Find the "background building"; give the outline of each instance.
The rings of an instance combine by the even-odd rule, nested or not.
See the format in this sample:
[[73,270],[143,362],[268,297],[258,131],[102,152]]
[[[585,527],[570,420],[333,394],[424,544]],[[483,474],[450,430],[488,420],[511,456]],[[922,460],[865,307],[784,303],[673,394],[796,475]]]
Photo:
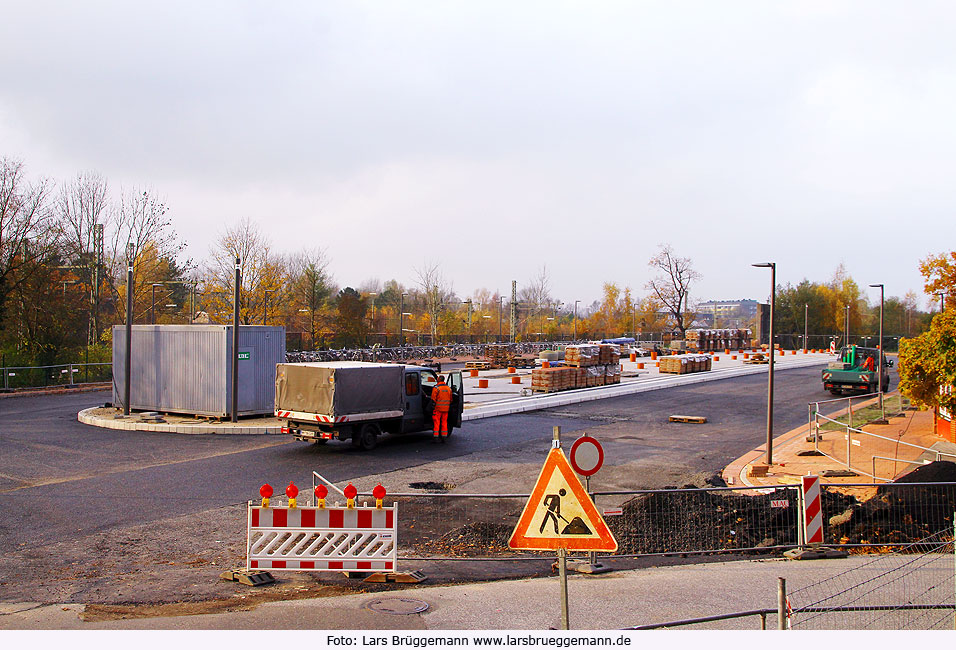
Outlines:
[[709,321],[709,326],[716,329],[727,328],[746,328],[751,326],[757,315],[757,300],[741,299],[739,300],[711,300],[699,303],[696,308],[698,320]]

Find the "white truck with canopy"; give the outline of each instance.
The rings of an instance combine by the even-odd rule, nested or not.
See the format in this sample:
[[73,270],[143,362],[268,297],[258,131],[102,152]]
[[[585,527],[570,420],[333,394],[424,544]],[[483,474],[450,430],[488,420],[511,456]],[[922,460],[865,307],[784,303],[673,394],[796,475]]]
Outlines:
[[[284,421],[282,432],[291,434],[299,441],[324,442],[331,439],[350,440],[354,446],[367,450],[373,449],[382,433],[398,434],[431,431],[434,402],[430,398],[432,388],[437,384],[438,374],[431,368],[407,365],[345,361],[314,363],[279,363],[276,368],[275,416]],[[461,427],[464,398],[464,390],[461,371],[446,372],[453,396],[448,418],[449,436],[455,427]]]

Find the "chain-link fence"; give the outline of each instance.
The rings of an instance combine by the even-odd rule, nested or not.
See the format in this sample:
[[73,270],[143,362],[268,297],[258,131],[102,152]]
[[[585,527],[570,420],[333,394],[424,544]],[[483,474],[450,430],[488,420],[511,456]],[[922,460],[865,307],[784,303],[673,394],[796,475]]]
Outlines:
[[[739,487],[595,492],[593,498],[620,546],[614,557],[635,557],[651,555],[735,553],[778,553],[801,545],[800,529],[801,525],[799,486],[787,485],[772,489]],[[512,551],[507,544],[529,495],[523,494],[458,494],[443,492],[389,494],[384,503],[399,503],[399,538],[402,557],[421,559],[536,559],[550,555]],[[859,551],[885,551],[908,545],[952,524],[953,513],[956,508],[956,482],[951,483],[833,484],[823,485],[822,498],[825,544]],[[374,503],[369,494],[358,498]]]
[[2,375],[0,382],[0,388],[7,390],[26,388],[36,388],[54,386],[64,386],[88,383],[110,382],[112,377],[112,363],[72,363],[56,365],[23,367],[4,367],[0,368]]
[[[782,486],[770,492],[758,494],[747,488],[716,488],[598,492],[593,494],[596,505],[606,512],[605,520],[618,542],[617,557],[633,557],[649,555],[732,552],[766,552],[791,548],[798,544],[798,486]],[[399,504],[399,539],[403,557],[437,559],[462,558],[472,559],[537,558],[553,555],[512,551],[507,543],[529,496],[525,494],[488,495],[439,493],[403,493],[389,495],[384,502]]]
[[956,483],[900,483],[829,485],[824,486],[822,503],[825,543],[848,548],[858,547],[893,548],[912,544],[940,530],[952,530],[953,514],[956,509]]
[[954,629],[954,579],[953,512],[949,511],[950,526],[900,548],[895,553],[878,555],[856,566],[786,593],[789,627],[796,629]]

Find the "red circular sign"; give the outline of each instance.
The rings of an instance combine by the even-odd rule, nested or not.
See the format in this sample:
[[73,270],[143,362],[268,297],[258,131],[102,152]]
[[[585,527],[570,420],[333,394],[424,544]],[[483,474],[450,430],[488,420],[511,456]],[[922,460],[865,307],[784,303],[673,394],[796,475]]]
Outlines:
[[570,452],[570,462],[574,470],[579,474],[583,476],[590,476],[596,473],[600,469],[603,464],[604,456],[603,448],[597,440],[589,435],[584,435],[579,438],[572,444]]

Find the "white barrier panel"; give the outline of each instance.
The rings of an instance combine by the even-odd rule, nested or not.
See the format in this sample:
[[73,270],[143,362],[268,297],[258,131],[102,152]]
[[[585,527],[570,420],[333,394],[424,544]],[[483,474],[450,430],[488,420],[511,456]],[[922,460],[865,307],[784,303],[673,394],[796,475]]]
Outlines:
[[247,569],[331,571],[355,570],[396,571],[397,557],[397,504],[390,507],[267,508],[250,504],[248,513],[247,554]]
[[823,521],[820,482],[818,476],[803,476],[800,481],[803,494],[804,514],[804,531],[806,544],[823,543]]

